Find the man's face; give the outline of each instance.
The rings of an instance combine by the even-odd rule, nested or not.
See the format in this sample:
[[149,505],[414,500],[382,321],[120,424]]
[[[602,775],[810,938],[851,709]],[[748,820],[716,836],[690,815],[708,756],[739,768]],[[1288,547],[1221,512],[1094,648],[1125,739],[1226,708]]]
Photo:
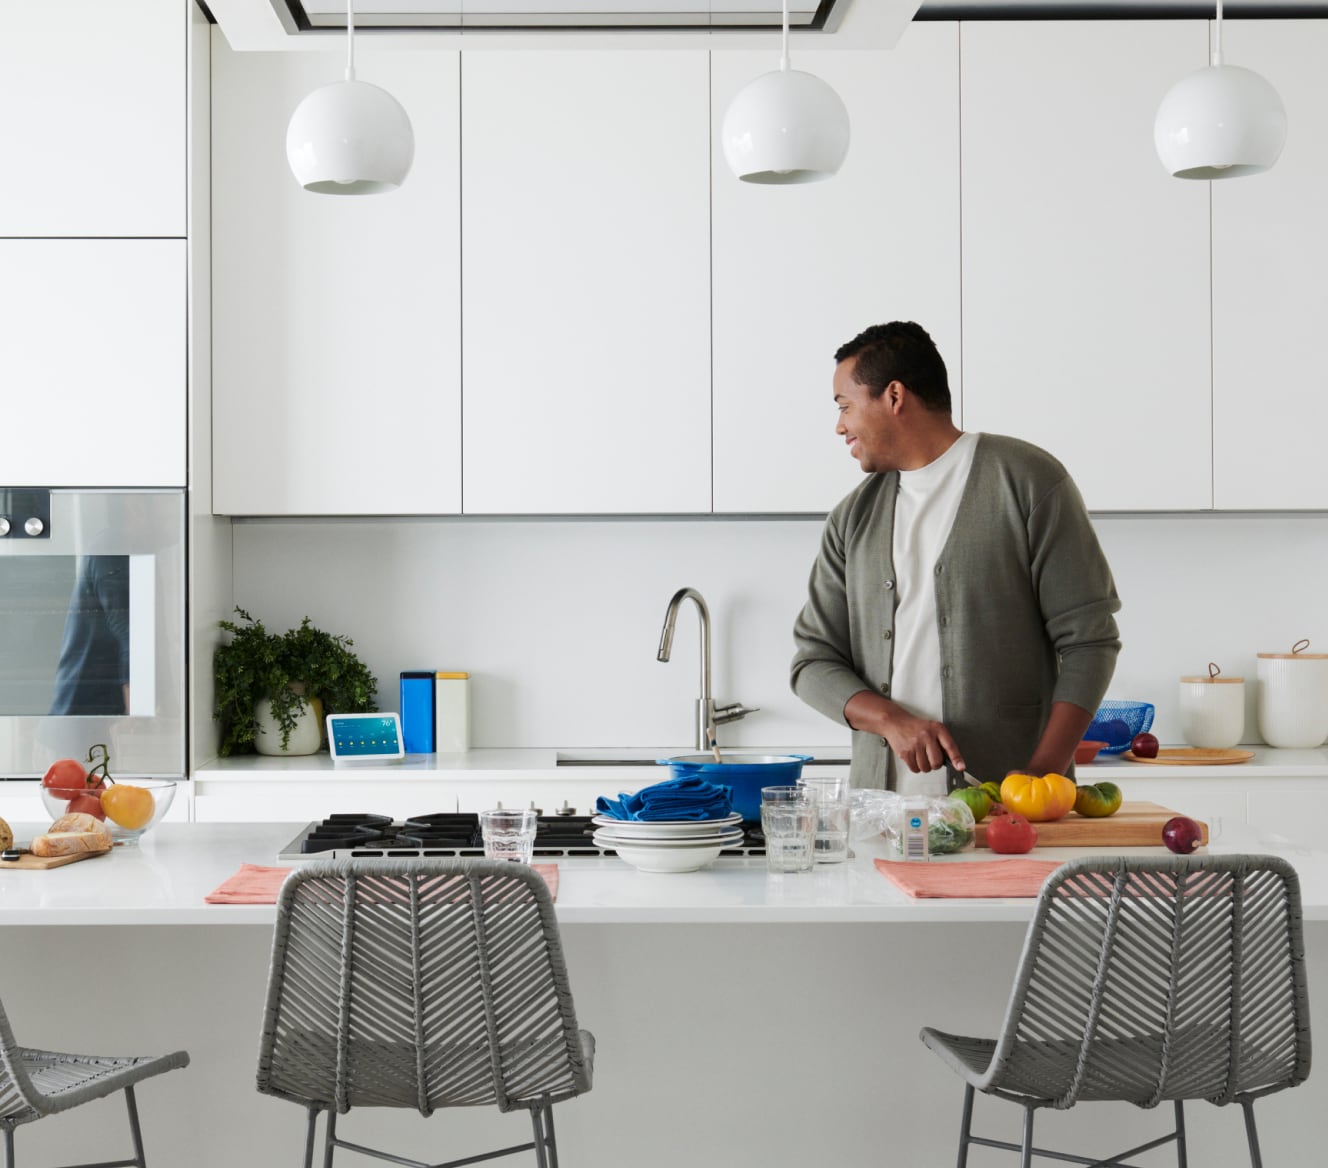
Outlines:
[[850,357],[836,367],[833,381],[834,397],[838,410],[836,433],[844,436],[853,455],[866,473],[880,473],[895,469],[895,461],[898,421],[893,407],[897,396],[891,389],[899,383],[893,383],[880,395],[874,397],[867,387],[856,382],[852,375],[858,358]]

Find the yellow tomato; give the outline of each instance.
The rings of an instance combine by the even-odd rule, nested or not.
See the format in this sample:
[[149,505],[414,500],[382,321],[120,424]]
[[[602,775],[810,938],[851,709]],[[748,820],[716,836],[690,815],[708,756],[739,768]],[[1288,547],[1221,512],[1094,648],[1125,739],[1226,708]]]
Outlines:
[[151,819],[154,809],[154,799],[147,789],[122,783],[115,783],[101,793],[101,805],[107,817],[120,826],[128,830],[136,830],[145,826]]
[[1040,822],[1060,819],[1074,808],[1077,792],[1076,784],[1067,777],[1052,773],[1040,777],[1022,773],[1014,773],[1005,778],[1001,786],[1001,801],[1012,811],[1022,815],[1031,821]]

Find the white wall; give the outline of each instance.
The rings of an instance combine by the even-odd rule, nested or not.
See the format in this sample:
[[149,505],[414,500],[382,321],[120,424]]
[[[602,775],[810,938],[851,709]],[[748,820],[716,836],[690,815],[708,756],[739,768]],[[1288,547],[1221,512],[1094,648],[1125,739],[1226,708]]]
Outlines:
[[[667,601],[677,588],[690,584],[705,595],[713,617],[714,697],[741,701],[762,711],[720,729],[721,744],[745,747],[847,744],[847,732],[802,706],[787,687],[792,628],[819,539],[820,520],[381,520],[367,521],[240,521],[234,525],[235,601],[272,628],[285,629],[307,613],[321,628],[347,634],[380,681],[380,703],[397,708],[397,673],[407,669],[469,670],[473,675],[473,744],[478,747],[685,747],[691,745],[692,704],[699,691],[697,622],[690,603],[680,619],[671,663],[658,664],[655,655]],[[1204,672],[1209,661],[1253,682],[1258,651],[1286,651],[1301,636],[1328,652],[1328,515],[1102,516],[1096,520],[1124,604],[1120,619],[1124,647],[1109,696],[1153,701],[1159,707],[1155,728],[1163,742],[1179,742],[1176,706],[1179,676]],[[1251,684],[1247,740],[1257,741]]]

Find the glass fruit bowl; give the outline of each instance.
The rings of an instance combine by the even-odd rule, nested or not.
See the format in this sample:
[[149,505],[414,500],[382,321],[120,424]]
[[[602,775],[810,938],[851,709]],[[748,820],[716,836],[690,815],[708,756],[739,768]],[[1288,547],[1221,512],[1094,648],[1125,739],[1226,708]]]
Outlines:
[[177,783],[171,780],[131,779],[117,780],[97,789],[41,788],[42,801],[53,821],[68,813],[81,812],[92,814],[105,823],[116,845],[133,845],[165,816],[175,797]]

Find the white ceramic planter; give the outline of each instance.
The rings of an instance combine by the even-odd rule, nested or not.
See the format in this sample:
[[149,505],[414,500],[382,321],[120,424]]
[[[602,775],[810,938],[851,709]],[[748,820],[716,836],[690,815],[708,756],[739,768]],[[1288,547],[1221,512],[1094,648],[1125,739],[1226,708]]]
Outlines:
[[315,754],[321,747],[321,720],[317,707],[321,704],[316,701],[307,702],[297,715],[296,724],[290,735],[288,743],[283,749],[281,726],[272,713],[270,701],[265,698],[258,703],[255,709],[257,724],[255,747],[257,753],[270,756]]

